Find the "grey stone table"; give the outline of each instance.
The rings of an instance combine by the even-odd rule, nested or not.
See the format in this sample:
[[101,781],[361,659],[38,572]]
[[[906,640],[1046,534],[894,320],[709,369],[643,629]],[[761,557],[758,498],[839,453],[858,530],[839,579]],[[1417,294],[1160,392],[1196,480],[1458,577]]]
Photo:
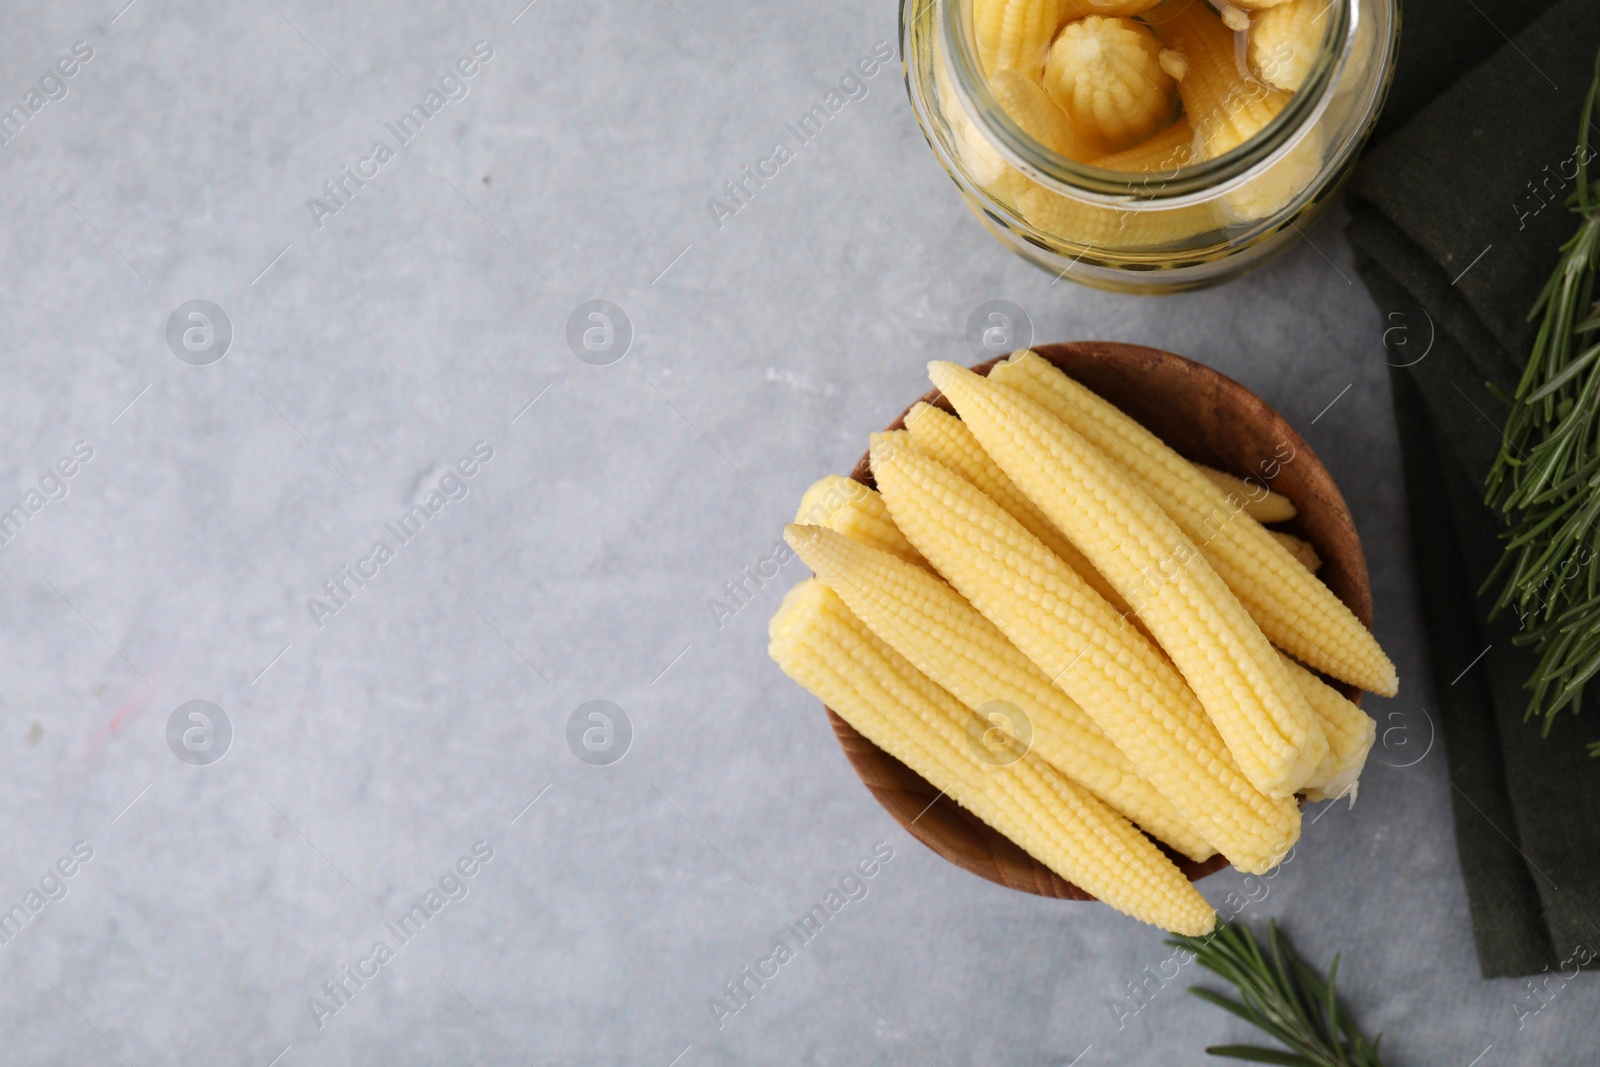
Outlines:
[[[960,204],[914,126],[896,62],[859,83],[820,135],[799,146],[784,125],[827,97],[856,60],[895,41],[896,5],[554,0],[344,7],[287,1],[8,4],[0,60],[1,150],[0,507],[21,506],[0,550],[0,901],[18,906],[0,949],[0,1047],[8,1064],[162,1064],[1140,1064],[1202,1062],[1202,1045],[1249,1035],[1181,990],[1196,981],[1151,930],[1106,909],[1007,892],[953,868],[900,831],[852,776],[818,706],[765,658],[765,625],[799,563],[722,611],[711,604],[768,554],[806,484],[854,463],[867,435],[923,390],[925,360],[966,359],[965,322],[985,299],[1026,307],[1040,339],[1107,338],[1160,345],[1206,361],[1250,385],[1301,427],[1344,486],[1370,554],[1380,636],[1400,664],[1404,695],[1369,705],[1388,731],[1354,810],[1317,808],[1293,860],[1268,883],[1214,875],[1205,895],[1255,921],[1279,916],[1315,960],[1341,952],[1348,1000],[1398,1064],[1574,1064],[1593,1045],[1600,990],[1591,977],[1543,992],[1477,977],[1423,659],[1381,337],[1386,322],[1355,279],[1335,219],[1268,270],[1214,292],[1143,301],[1058,284],[997,249]],[[736,1012],[712,1003],[873,849],[893,857]],[[707,205],[783,140],[794,156],[734,211]],[[603,320],[568,320],[591,299],[622,309]]]

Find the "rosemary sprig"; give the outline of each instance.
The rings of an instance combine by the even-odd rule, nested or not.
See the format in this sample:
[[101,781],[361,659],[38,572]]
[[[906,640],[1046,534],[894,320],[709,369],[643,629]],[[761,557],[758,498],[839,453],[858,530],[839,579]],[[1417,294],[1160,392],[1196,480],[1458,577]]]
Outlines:
[[1189,992],[1239,1017],[1271,1035],[1290,1051],[1246,1045],[1209,1046],[1206,1050],[1211,1055],[1293,1067],[1383,1067],[1378,1052],[1379,1039],[1369,1043],[1336,997],[1334,984],[1340,957],[1335,956],[1325,981],[1294,950],[1274,922],[1269,925],[1269,960],[1246,926],[1226,923],[1205,937],[1175,937],[1166,943],[1192,951],[1201,965],[1232,983],[1241,993],[1239,1002],[1207,989],[1191,987]]
[[[1487,503],[1502,510],[1510,521],[1504,552],[1481,591],[1502,582],[1492,613],[1511,607],[1522,621],[1516,644],[1539,646],[1541,660],[1525,687],[1531,691],[1525,718],[1542,717],[1545,734],[1562,709],[1580,712],[1584,688],[1600,669],[1600,527],[1600,353],[1600,306],[1594,302],[1597,271],[1600,267],[1600,182],[1589,181],[1589,135],[1600,92],[1600,58],[1597,54],[1594,77],[1582,111],[1576,151],[1576,188],[1565,204],[1581,221],[1575,234],[1561,247],[1561,258],[1528,316],[1541,322],[1514,397],[1490,387],[1509,406],[1500,453],[1487,478]],[[1600,757],[1600,742],[1589,749]]]

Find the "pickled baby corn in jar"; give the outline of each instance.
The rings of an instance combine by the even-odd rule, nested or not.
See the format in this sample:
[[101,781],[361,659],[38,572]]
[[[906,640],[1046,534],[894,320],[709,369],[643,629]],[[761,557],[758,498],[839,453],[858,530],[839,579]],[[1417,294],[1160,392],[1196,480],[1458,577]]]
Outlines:
[[911,98],[928,141],[976,215],[1005,246],[1055,274],[1101,288],[1145,292],[1192,288],[1231,278],[1300,240],[1306,224],[1329,202],[1375,122],[1392,74],[1398,35],[1397,0],[1254,0],[1212,4],[1204,0],[913,0],[902,5],[902,40]]

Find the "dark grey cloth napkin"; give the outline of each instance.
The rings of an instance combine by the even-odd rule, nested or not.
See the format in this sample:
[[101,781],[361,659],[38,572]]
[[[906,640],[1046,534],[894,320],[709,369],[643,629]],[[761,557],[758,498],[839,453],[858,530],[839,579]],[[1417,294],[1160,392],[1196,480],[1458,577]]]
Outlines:
[[1577,222],[1558,202],[1570,191],[1578,119],[1600,41],[1600,0],[1518,3],[1408,3],[1399,71],[1376,147],[1367,153],[1351,185],[1349,234],[1359,270],[1391,330],[1392,373],[1417,571],[1422,591],[1442,737],[1450,769],[1455,830],[1481,970],[1487,978],[1570,967],[1600,953],[1600,762],[1588,759],[1583,743],[1600,737],[1600,717],[1562,715],[1546,739],[1523,717],[1534,654],[1511,644],[1519,625],[1514,613],[1489,621],[1487,599],[1476,594],[1500,554],[1503,520],[1483,503],[1483,481],[1500,447],[1504,408],[1490,396],[1486,382],[1513,390],[1534,332],[1525,318]]

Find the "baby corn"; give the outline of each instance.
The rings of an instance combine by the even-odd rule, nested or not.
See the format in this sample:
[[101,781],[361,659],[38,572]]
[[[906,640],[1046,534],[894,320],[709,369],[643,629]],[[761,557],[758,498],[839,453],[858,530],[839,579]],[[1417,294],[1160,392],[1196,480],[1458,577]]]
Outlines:
[[973,28],[981,67],[985,75],[992,77],[996,71],[1006,69],[1025,72],[1037,78],[1050,41],[1066,17],[1065,0],[972,0]]
[[[1088,440],[1026,396],[951,363],[930,363],[930,375],[995,461],[1113,584],[1121,584],[1130,603],[1193,689],[1246,776],[1262,793],[1288,797],[1302,786],[1326,754],[1326,744],[1309,706],[1283,671],[1274,650],[1241,605],[1175,522],[1146,494],[1126,478]],[[890,511],[914,545],[918,541],[890,500]]]
[[1173,0],[1148,16],[1158,36],[1168,47],[1185,55],[1189,67],[1178,88],[1188,118],[1196,129],[1204,159],[1217,158],[1247,140],[1269,123],[1287,103],[1288,95],[1252,78],[1247,81],[1236,62],[1234,35],[1202,0]]
[[1223,224],[1219,206],[1211,201],[1171,208],[1144,208],[1114,207],[1077,200],[1036,184],[1014,170],[997,187],[1011,198],[1023,220],[1047,237],[1053,237],[1093,248],[1097,246],[1148,249],[1174,244],[1220,228]]
[[1068,18],[1078,18],[1093,15],[1124,16],[1138,15],[1158,5],[1163,0],[1065,0]]
[[794,522],[804,525],[819,525],[836,531],[852,539],[892,553],[912,563],[925,566],[925,562],[896,526],[878,493],[853,479],[839,475],[827,475],[815,483],[804,493]]
[[980,762],[966,744],[967,723],[972,713],[869,631],[826,586],[812,578],[792,589],[771,624],[769,653],[781,668],[867,737],[1060,875],[1121,911],[1170,931],[1198,935],[1213,929],[1216,914],[1176,867],[1129,823],[1037,756],[1027,755],[1012,765],[996,769]]
[[948,64],[940,62],[933,65],[938,98],[941,102],[940,113],[948,124],[953,149],[977,186],[986,189],[997,182],[1012,169],[984,135],[979,132],[961,100],[956,96],[948,71]]
[[1195,464],[1196,468],[1225,493],[1237,497],[1243,505],[1245,513],[1259,522],[1266,523],[1286,521],[1295,517],[1297,511],[1290,498],[1266,488],[1258,482],[1254,483],[1203,465]]
[[1275,540],[1286,548],[1295,559],[1310,572],[1314,574],[1322,566],[1322,560],[1310,543],[1285,531],[1268,531]]
[[886,503],[905,535],[963,596],[1084,709],[1132,762],[1235,867],[1260,874],[1280,861],[1299,836],[1300,816],[1293,799],[1266,797],[1249,783],[1195,696],[1170,662],[1077,575],[993,501],[946,467],[881,434],[873,437],[872,465]]
[[1186,118],[1181,119],[1134,147],[1092,161],[1092,165],[1111,170],[1172,176],[1179,168],[1199,161],[1200,157],[1194,146],[1195,130]]
[[1150,495],[1184,528],[1272,643],[1318,671],[1386,697],[1399,692],[1395,667],[1373,637],[1348,608],[1259,524],[1234,509],[1217,486],[1148,430],[1032,352],[1026,352],[995,368],[992,380],[1021,393],[1098,447],[1109,463]]
[[1302,132],[1298,140],[1266,168],[1223,195],[1220,205],[1229,224],[1249,223],[1264,218],[1286,207],[1292,200],[1305,194],[1324,162],[1323,136],[1320,127],[1313,126]]
[[1095,15],[1068,23],[1050,46],[1044,66],[1044,88],[1078,129],[1096,134],[1114,151],[1137,143],[1174,117],[1176,80],[1160,65],[1161,44],[1148,27],[1128,19]]
[[1289,92],[1299,89],[1322,45],[1331,12],[1331,0],[1289,0],[1255,14],[1251,19],[1248,40],[1248,56],[1251,67],[1266,81],[1277,88]]
[[939,578],[892,555],[818,527],[790,525],[784,537],[799,555],[873,633],[972,710],[980,713],[989,701],[1006,701],[1027,716],[1032,728],[1032,751],[1135,823],[1192,859],[1203,860],[1215,851],[1177,809],[1135,771],[1130,761],[1071,699],[1060,690],[989,621]]
[[1329,753],[1308,783],[1306,793],[1309,800],[1335,799],[1347,795],[1354,801],[1359,777],[1376,734],[1376,722],[1338,692],[1288,657],[1283,655],[1282,661],[1318,717],[1329,745]]
[[995,501],[1060,558],[1120,612],[1127,613],[1128,607],[1111,585],[992,460],[961,420],[938,408],[919,402],[906,417],[906,425],[913,444],[919,451],[951,468]]
[[1106,154],[1108,149],[1104,141],[1093,131],[1079,129],[1035,79],[1010,69],[1000,69],[990,75],[990,87],[996,101],[1027,136],[1059,154],[1075,160],[1087,160]]

